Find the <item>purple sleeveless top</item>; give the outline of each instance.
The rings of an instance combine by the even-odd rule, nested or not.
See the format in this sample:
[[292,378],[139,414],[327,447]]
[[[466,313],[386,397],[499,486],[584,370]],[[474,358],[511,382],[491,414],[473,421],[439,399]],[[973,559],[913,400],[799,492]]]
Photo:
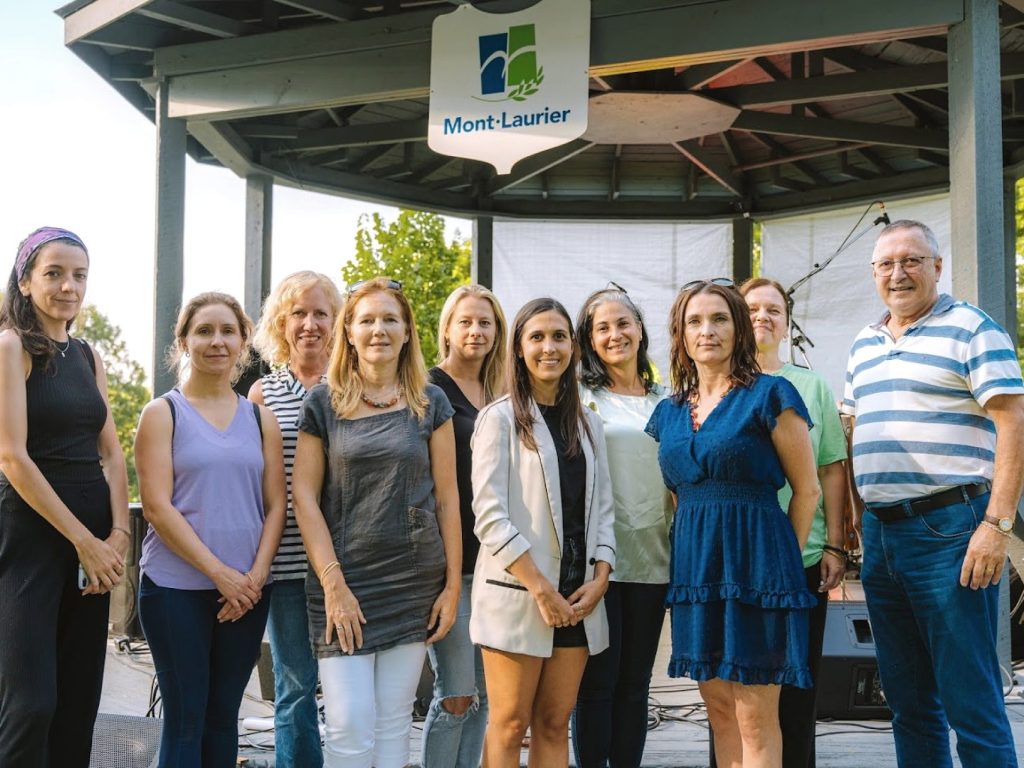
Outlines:
[[[264,515],[262,484],[264,464],[260,431],[250,402],[240,397],[234,418],[223,433],[205,420],[176,388],[168,393],[175,409],[175,425],[172,446],[173,481],[172,504],[196,532],[200,539],[221,562],[245,574],[252,566],[263,529]],[[210,579],[169,549],[150,526],[144,539],[140,564],[143,573],[159,586],[187,590],[215,589]]]

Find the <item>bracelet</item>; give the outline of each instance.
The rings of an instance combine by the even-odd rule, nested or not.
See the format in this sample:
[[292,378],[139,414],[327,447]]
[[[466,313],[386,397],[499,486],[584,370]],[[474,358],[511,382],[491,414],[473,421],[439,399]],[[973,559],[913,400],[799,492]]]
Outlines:
[[838,547],[828,544],[823,544],[822,549],[824,553],[832,554],[834,556],[841,559],[845,562],[848,561],[849,556],[846,551]]
[[339,561],[335,560],[325,566],[320,572],[319,576],[319,580],[322,584],[327,574],[331,571],[336,568],[340,569],[340,565]]
[[118,531],[122,533],[130,539],[131,535],[129,531],[123,527],[117,526],[111,526],[111,533]]
[[993,524],[986,520],[982,520],[981,524],[990,528],[994,530],[1003,536],[1008,538],[1012,535],[1010,531],[1005,531],[997,525]]

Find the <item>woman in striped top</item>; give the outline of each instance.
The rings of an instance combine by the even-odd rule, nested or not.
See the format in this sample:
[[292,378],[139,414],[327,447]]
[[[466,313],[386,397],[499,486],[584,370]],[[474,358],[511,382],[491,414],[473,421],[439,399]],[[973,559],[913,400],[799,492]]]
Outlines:
[[291,484],[297,434],[296,423],[306,392],[322,380],[331,351],[334,322],[342,299],[333,282],[325,275],[307,270],[287,276],[267,298],[254,338],[254,346],[274,371],[253,384],[248,399],[267,406],[276,416],[282,432],[288,492],[287,524],[272,570],[276,586],[270,601],[269,631],[275,680],[275,752],[278,767],[321,768],[322,754],[316,706],[317,666],[309,641],[304,581],[308,562],[293,510]]

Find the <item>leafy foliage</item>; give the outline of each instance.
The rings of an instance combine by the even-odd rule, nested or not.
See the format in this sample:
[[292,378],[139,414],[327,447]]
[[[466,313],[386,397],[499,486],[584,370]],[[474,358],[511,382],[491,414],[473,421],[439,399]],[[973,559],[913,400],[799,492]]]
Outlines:
[[102,359],[107,377],[109,403],[120,443],[125,456],[128,472],[130,501],[139,500],[138,484],[134,462],[134,441],[139,415],[151,396],[145,384],[145,372],[141,365],[131,358],[118,326],[114,325],[94,305],[85,305],[76,319],[72,334],[87,341]]
[[343,281],[348,285],[378,276],[384,276],[400,281],[415,314],[419,341],[428,367],[437,360],[437,326],[444,301],[453,289],[469,282],[471,254],[470,241],[456,239],[446,245],[444,238],[444,219],[439,215],[425,212],[402,210],[393,222],[387,223],[376,212],[371,217],[361,216],[356,235],[355,255],[341,270]]

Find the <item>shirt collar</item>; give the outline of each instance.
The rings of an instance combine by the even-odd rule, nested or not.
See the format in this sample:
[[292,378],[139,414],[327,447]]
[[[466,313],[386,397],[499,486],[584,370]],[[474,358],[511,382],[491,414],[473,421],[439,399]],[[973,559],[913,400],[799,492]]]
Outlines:
[[[943,313],[951,309],[957,301],[950,294],[940,293],[938,299],[929,311],[923,316],[912,323],[910,327],[914,327],[933,315]],[[874,330],[881,332],[886,326],[891,314],[888,310],[885,310],[879,320],[871,326]]]

